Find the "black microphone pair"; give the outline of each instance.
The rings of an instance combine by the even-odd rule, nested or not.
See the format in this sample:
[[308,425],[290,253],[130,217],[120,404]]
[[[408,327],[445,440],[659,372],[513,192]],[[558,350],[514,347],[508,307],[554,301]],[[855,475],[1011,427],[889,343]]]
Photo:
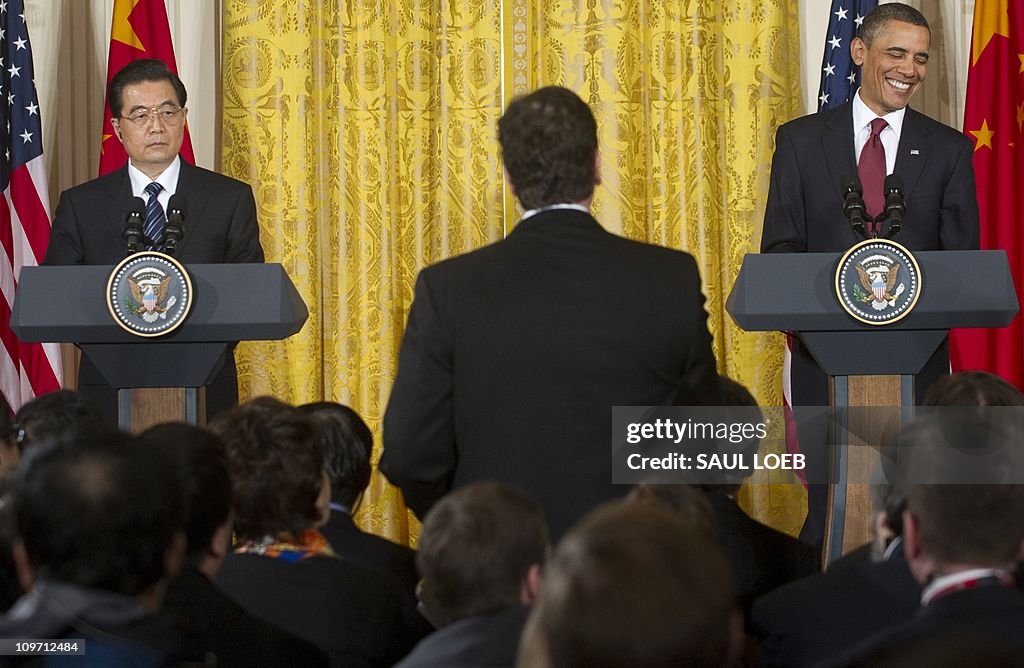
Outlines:
[[[122,231],[122,237],[126,243],[128,255],[138,252],[140,244],[144,243],[149,246],[156,248],[159,240],[146,238],[143,231],[143,225],[146,204],[141,197],[133,197],[129,202],[125,215]],[[167,221],[164,232],[163,252],[173,256],[177,245],[184,237],[183,225],[186,213],[186,205],[184,196],[176,193],[169,198],[167,210]]]
[[[892,238],[900,232],[903,216],[906,210],[906,204],[903,188],[903,182],[901,176],[894,174],[886,175],[884,187],[885,203],[880,219],[874,222],[879,223],[883,220],[888,220],[889,224],[888,238]],[[843,212],[850,221],[851,227],[862,237],[867,238],[865,223],[870,220],[864,203],[862,186],[856,177],[850,177],[845,180],[842,192],[843,198]]]

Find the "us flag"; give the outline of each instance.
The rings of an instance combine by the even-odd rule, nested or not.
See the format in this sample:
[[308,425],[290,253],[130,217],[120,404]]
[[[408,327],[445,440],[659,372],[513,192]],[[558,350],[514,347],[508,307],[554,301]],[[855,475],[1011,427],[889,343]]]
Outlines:
[[59,388],[61,383],[61,365],[59,344],[20,343],[10,328],[10,318],[21,267],[38,265],[44,256],[50,237],[50,222],[40,114],[33,76],[33,62],[24,12],[24,0],[0,0],[0,143],[0,185],[4,194],[0,207],[0,332],[0,389],[13,410],[33,397]]
[[857,34],[864,16],[878,5],[878,0],[833,0],[831,8],[822,61],[822,70],[818,94],[818,111],[838,106],[850,100],[859,86],[860,68],[853,63],[850,52],[850,43]]

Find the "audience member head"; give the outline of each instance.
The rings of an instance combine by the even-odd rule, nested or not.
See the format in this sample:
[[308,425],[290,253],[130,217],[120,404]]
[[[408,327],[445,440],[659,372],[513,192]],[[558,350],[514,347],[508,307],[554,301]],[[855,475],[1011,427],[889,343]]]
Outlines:
[[917,419],[901,431],[899,446],[908,455],[905,465],[907,506],[903,524],[904,550],[915,577],[922,583],[934,576],[976,567],[1013,568],[1020,554],[1024,531],[1024,485],[1018,484],[1024,463],[1019,446],[1024,433],[1018,420],[993,419],[987,412],[960,415],[936,414]]
[[869,488],[873,514],[872,529],[872,542],[871,555],[872,559],[877,561],[883,559],[890,544],[898,537],[902,535],[903,527],[903,514],[906,508],[906,499],[903,493],[893,484],[887,480],[880,466],[872,472],[871,483]]
[[344,505],[350,512],[354,511],[357,502],[369,483],[371,474],[371,458],[373,439],[371,430],[357,413],[347,406],[333,402],[316,402],[303,405],[298,408],[309,417],[317,431],[319,441],[324,453],[326,471],[331,483],[331,495],[334,502]]
[[26,591],[39,578],[135,596],[153,612],[159,607],[165,581],[177,573],[184,551],[182,498],[175,475],[156,453],[146,452],[125,435],[103,428],[84,430],[72,437],[61,436],[31,449],[21,467],[14,498],[16,530],[15,555],[20,578]]
[[4,396],[0,393],[0,482],[12,473],[17,467],[20,460],[20,452],[18,448],[11,418],[12,412],[9,404]]
[[596,122],[587,104],[570,90],[556,86],[548,86],[513,100],[498,123],[498,134],[504,165],[513,191],[525,209],[534,209],[554,204],[590,202],[595,185],[599,184]]
[[231,540],[231,526],[232,484],[228,470],[226,450],[220,439],[205,429],[181,423],[167,423],[152,427],[140,435],[141,446],[159,455],[169,464],[176,475],[183,496],[185,516],[184,528],[187,547],[186,555],[189,562],[209,577],[215,575],[228,551]]
[[565,536],[546,565],[541,591],[521,640],[519,665],[558,668],[581,666],[613,668],[729,665],[737,632],[730,569],[720,548],[669,511],[651,504],[613,503],[591,512]]
[[626,500],[633,502],[657,504],[673,512],[686,522],[689,527],[707,537],[714,537],[714,511],[704,491],[695,486],[678,483],[644,483],[633,488]]
[[14,426],[16,441],[23,454],[27,447],[47,439],[56,438],[75,433],[82,429],[94,429],[104,426],[103,417],[95,404],[75,391],[62,389],[42,395],[24,404],[16,413]]
[[420,595],[428,617],[436,626],[442,627],[465,618],[495,612],[515,606],[533,603],[539,585],[540,571],[548,549],[548,535],[542,508],[537,502],[518,489],[503,483],[486,481],[473,483],[446,494],[428,513],[423,524],[416,561],[422,580]]
[[314,429],[308,417],[294,407],[269,397],[259,397],[218,415],[209,427],[225,444],[233,487],[236,538],[240,541],[261,540],[267,537],[296,538],[307,530],[320,525],[326,518],[329,501],[329,487],[324,470],[323,454]]
[[945,376],[937,380],[928,388],[924,402],[924,406],[1024,406],[1024,397],[1018,389],[997,375],[983,371],[964,371]]
[[[730,424],[748,424],[755,425],[764,421],[764,417],[754,397],[744,385],[724,375],[718,375],[718,387],[719,401],[724,410],[723,419]],[[701,484],[699,488],[708,493],[720,492],[733,497],[738,492],[744,480],[753,474],[751,469],[742,469],[736,472],[723,470],[722,475],[726,480],[719,484]],[[758,436],[754,435],[738,443],[726,439],[719,448],[720,452],[741,453],[746,461],[750,461],[760,448],[761,440]]]

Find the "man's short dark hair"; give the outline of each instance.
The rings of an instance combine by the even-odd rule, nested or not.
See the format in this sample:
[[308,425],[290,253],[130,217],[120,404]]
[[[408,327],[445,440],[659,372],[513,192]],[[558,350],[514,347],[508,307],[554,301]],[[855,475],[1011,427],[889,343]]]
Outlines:
[[371,473],[372,432],[363,419],[350,407],[338,403],[325,401],[306,404],[299,407],[302,412],[308,415],[318,433],[318,439],[324,452],[325,468],[331,483],[333,501],[344,505],[350,510],[354,510],[353,505],[369,484]]
[[922,27],[930,31],[928,22],[921,12],[914,8],[900,3],[879,4],[865,16],[860,28],[858,36],[869,46],[890,21],[896,21]]
[[595,163],[597,148],[596,122],[590,109],[574,92],[561,87],[549,86],[513,100],[498,123],[498,135],[504,164],[522,207],[533,209],[549,205],[583,201],[592,195],[595,183]]
[[519,605],[521,588],[531,566],[543,564],[548,546],[548,536],[542,507],[525,493],[507,484],[487,481],[469,484],[446,495],[428,512],[423,525],[416,560],[423,581],[421,597],[432,621],[441,626],[472,616],[481,615]]
[[159,456],[138,446],[127,436],[108,429],[85,430],[72,438],[62,437],[29,451],[18,480],[14,500],[17,536],[24,546],[30,564],[39,577],[130,595],[142,593],[166,577],[166,556],[183,524],[183,503],[175,475]]
[[81,429],[96,429],[104,424],[104,418],[95,403],[77,392],[65,389],[41,395],[23,405],[16,413],[14,426],[17,445],[22,452],[31,445],[76,432]]
[[997,375],[983,371],[964,371],[942,377],[929,386],[924,402],[924,406],[1024,406],[1024,397],[1018,389]]
[[316,502],[321,488],[324,465],[322,451],[310,420],[296,408],[271,397],[259,397],[218,415],[210,425],[211,430],[222,439],[227,450],[230,471],[233,482],[235,517],[234,531],[239,540],[257,540],[267,536],[296,535],[313,526],[319,518]]
[[175,92],[179,106],[184,107],[187,101],[187,91],[180,78],[162,60],[154,59],[142,59],[133,61],[126,65],[114,75],[110,82],[108,93],[108,104],[113,118],[120,118],[123,110],[123,99],[122,95],[125,87],[145,82],[156,82],[165,80],[170,83]]
[[734,594],[730,570],[723,553],[712,540],[688,528],[684,522],[669,511],[651,504],[611,503],[594,510],[563,538],[546,566],[541,593],[531,613],[520,649],[521,654],[544,657],[548,667],[595,666],[610,667],[724,666],[728,654]]
[[171,466],[177,477],[185,505],[185,532],[188,556],[193,559],[202,554],[209,546],[217,529],[227,522],[231,511],[232,497],[231,479],[228,470],[226,449],[220,439],[208,430],[182,423],[167,423],[152,427],[140,435],[141,447],[146,447],[159,454]]

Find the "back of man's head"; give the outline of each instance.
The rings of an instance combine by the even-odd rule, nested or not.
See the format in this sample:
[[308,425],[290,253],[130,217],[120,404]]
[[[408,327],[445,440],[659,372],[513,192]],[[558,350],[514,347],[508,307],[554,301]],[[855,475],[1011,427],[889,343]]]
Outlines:
[[543,564],[548,546],[548,534],[541,506],[523,492],[506,484],[494,482],[477,482],[458,489],[443,497],[428,513],[423,524],[416,561],[422,580],[421,596],[429,617],[439,627],[468,617],[495,612],[521,604],[524,584],[532,568]]
[[166,423],[150,428],[140,436],[140,445],[163,458],[175,473],[181,490],[185,507],[185,532],[188,559],[198,567],[202,558],[210,552],[214,538],[220,528],[228,524],[231,510],[232,490],[225,448],[219,437],[204,429],[182,423]]
[[732,632],[734,596],[729,567],[721,550],[707,537],[693,530],[669,511],[650,504],[616,503],[601,507],[587,516],[560,542],[546,567],[540,596],[532,612],[521,644],[519,665],[545,665],[551,668],[590,666],[605,668],[692,666],[723,666],[728,660]]
[[129,437],[112,431],[97,429],[33,448],[22,466],[14,498],[17,540],[23,547],[29,569],[38,577],[130,595],[142,594],[171,574],[169,556],[179,540],[183,503],[174,473],[156,456],[135,445]]
[[360,416],[353,409],[338,403],[325,401],[306,404],[298,408],[309,416],[318,434],[317,438],[323,449],[326,471],[331,483],[332,500],[345,506],[351,511],[354,505],[369,483],[371,472],[372,432]]
[[516,195],[525,209],[533,209],[556,204],[581,202],[592,196],[596,180],[597,131],[594,116],[586,103],[570,90],[550,85],[513,100],[498,123],[498,135],[504,164]]
[[15,415],[16,438],[19,449],[24,450],[35,443],[54,438],[69,436],[80,429],[96,429],[104,424],[103,417],[95,403],[75,391],[63,389],[42,395],[24,404]]
[[997,375],[983,371],[964,371],[942,377],[929,386],[923,406],[1024,406],[1024,397],[1018,389]]

